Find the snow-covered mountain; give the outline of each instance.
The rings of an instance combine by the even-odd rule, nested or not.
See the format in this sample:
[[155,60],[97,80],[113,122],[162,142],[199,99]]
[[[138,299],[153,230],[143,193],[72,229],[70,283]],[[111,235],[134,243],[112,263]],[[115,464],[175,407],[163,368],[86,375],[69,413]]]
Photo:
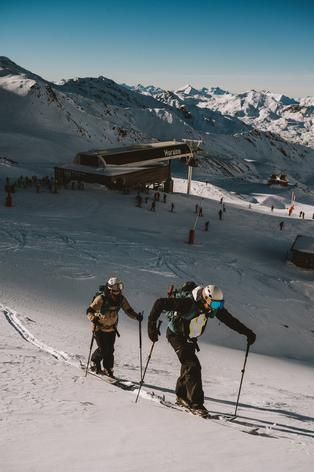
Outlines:
[[[217,87],[198,90],[189,85],[173,91],[165,91],[153,86],[126,87],[104,77],[63,80],[57,83],[49,82],[16,64],[6,57],[0,57],[0,157],[16,161],[21,168],[40,160],[42,164],[53,165],[70,161],[76,152],[92,148],[105,148],[121,143],[150,142],[155,140],[190,139],[202,140],[203,159],[200,164],[208,172],[251,179],[267,179],[272,172],[286,172],[291,181],[312,185],[314,177],[314,150],[297,143],[288,142],[272,130],[272,126],[291,116],[298,117],[299,122],[305,116],[304,128],[310,123],[313,106],[310,98],[298,102],[287,97],[255,92],[235,96]],[[270,131],[256,131],[256,125],[259,121],[263,123],[269,122]],[[286,133],[290,136],[291,118]],[[295,127],[295,133],[299,134],[299,127]]]
[[[185,104],[194,105],[202,109],[207,109],[220,112],[221,114],[233,117],[237,117],[245,123],[262,131],[269,131],[277,134],[286,140],[314,147],[314,97],[307,97],[297,100],[286,96],[282,94],[277,94],[267,91],[259,91],[251,90],[247,92],[238,94],[233,94],[223,90],[218,87],[197,89],[190,85],[187,85],[177,89],[173,92],[174,100],[181,100],[183,107]],[[160,91],[158,91],[158,96],[162,101],[162,96]],[[151,95],[155,96],[156,92]]]

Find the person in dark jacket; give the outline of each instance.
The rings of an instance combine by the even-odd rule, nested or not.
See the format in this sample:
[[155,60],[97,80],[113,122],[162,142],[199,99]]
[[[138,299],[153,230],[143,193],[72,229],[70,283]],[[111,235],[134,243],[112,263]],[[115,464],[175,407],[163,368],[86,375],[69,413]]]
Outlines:
[[204,406],[204,394],[202,386],[201,365],[195,353],[198,349],[197,339],[204,331],[209,318],[216,318],[230,328],[247,337],[248,344],[254,344],[256,337],[255,333],[230,314],[224,306],[224,298],[221,289],[215,285],[197,286],[193,282],[194,288],[191,293],[192,297],[184,296],[177,298],[160,298],[155,301],[148,319],[148,335],[151,341],[156,342],[158,338],[157,320],[163,311],[172,313],[171,320],[168,326],[166,335],[181,364],[181,372],[176,385],[177,404],[187,407],[196,412],[202,414],[208,412]]
[[[117,277],[111,277],[103,288],[103,291],[99,294],[97,294],[87,309],[87,317],[95,325],[95,337],[98,347],[92,355],[91,360],[92,361],[91,370],[99,374],[104,374],[113,377],[114,353],[114,345],[117,333],[119,335],[117,330],[118,318],[118,313],[121,308],[131,318],[138,321],[142,321],[143,315],[135,312],[124,295],[122,294],[123,286],[122,282]],[[101,369],[101,362],[102,360],[104,370]]]

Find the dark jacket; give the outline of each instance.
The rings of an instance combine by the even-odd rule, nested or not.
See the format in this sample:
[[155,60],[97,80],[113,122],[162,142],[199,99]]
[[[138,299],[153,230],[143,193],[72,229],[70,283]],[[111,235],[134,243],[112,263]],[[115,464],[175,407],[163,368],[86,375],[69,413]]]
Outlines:
[[[191,298],[160,298],[155,301],[148,319],[148,331],[156,331],[156,323],[160,315],[163,311],[172,312],[176,312],[175,320],[169,323],[168,328],[175,334],[187,338],[199,337],[204,331],[209,317],[213,317],[210,311],[206,313],[202,304]],[[215,317],[230,328],[235,331],[246,336],[251,336],[255,337],[254,333],[237,319],[230,314],[225,308],[222,308]],[[191,323],[194,320],[201,322],[198,336],[191,336]]]

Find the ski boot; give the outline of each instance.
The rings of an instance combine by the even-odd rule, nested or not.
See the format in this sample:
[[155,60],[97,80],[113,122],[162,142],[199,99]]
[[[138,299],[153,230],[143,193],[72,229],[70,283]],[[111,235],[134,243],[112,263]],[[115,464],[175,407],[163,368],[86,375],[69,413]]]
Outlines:
[[103,375],[104,373],[101,369],[101,367],[100,362],[92,362],[90,368],[91,372],[93,372],[98,375]]
[[207,417],[209,416],[209,412],[205,407],[204,405],[196,404],[192,404],[189,408],[192,413],[196,415],[198,415],[202,417]]
[[104,368],[103,373],[105,375],[111,378],[115,378],[114,377],[113,369],[109,368]]
[[177,396],[176,398],[176,402],[175,403],[179,406],[187,408],[190,408],[190,406],[187,400],[181,397]]

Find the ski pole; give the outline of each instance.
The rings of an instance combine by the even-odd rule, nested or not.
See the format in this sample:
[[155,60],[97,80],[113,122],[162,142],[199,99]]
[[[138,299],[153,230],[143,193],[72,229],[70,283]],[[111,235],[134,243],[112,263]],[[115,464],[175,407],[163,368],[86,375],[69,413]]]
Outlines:
[[[142,368],[142,320],[140,320],[139,323],[139,342],[140,360],[140,377],[142,380],[142,373],[143,375]],[[141,312],[142,317],[143,315],[143,313],[145,312]]]
[[240,395],[241,390],[242,386],[243,379],[245,371],[246,364],[248,356],[250,345],[248,342],[247,345],[245,357],[244,363],[243,367],[241,371],[242,373],[239,390],[237,399],[235,411],[234,415],[235,417],[237,416],[237,412]]
[[[146,372],[148,365],[150,361],[155,342],[153,342],[148,357],[144,371],[143,375],[140,382],[139,388],[135,402],[136,403],[137,403],[142,386],[143,385]],[[161,319],[158,324],[157,329],[160,336],[160,327],[162,323]]]
[[91,355],[94,339],[95,332],[96,328],[96,324],[94,324],[94,328],[93,328],[91,341],[90,346],[89,354],[87,363],[85,373],[85,378],[87,375],[89,366]]

